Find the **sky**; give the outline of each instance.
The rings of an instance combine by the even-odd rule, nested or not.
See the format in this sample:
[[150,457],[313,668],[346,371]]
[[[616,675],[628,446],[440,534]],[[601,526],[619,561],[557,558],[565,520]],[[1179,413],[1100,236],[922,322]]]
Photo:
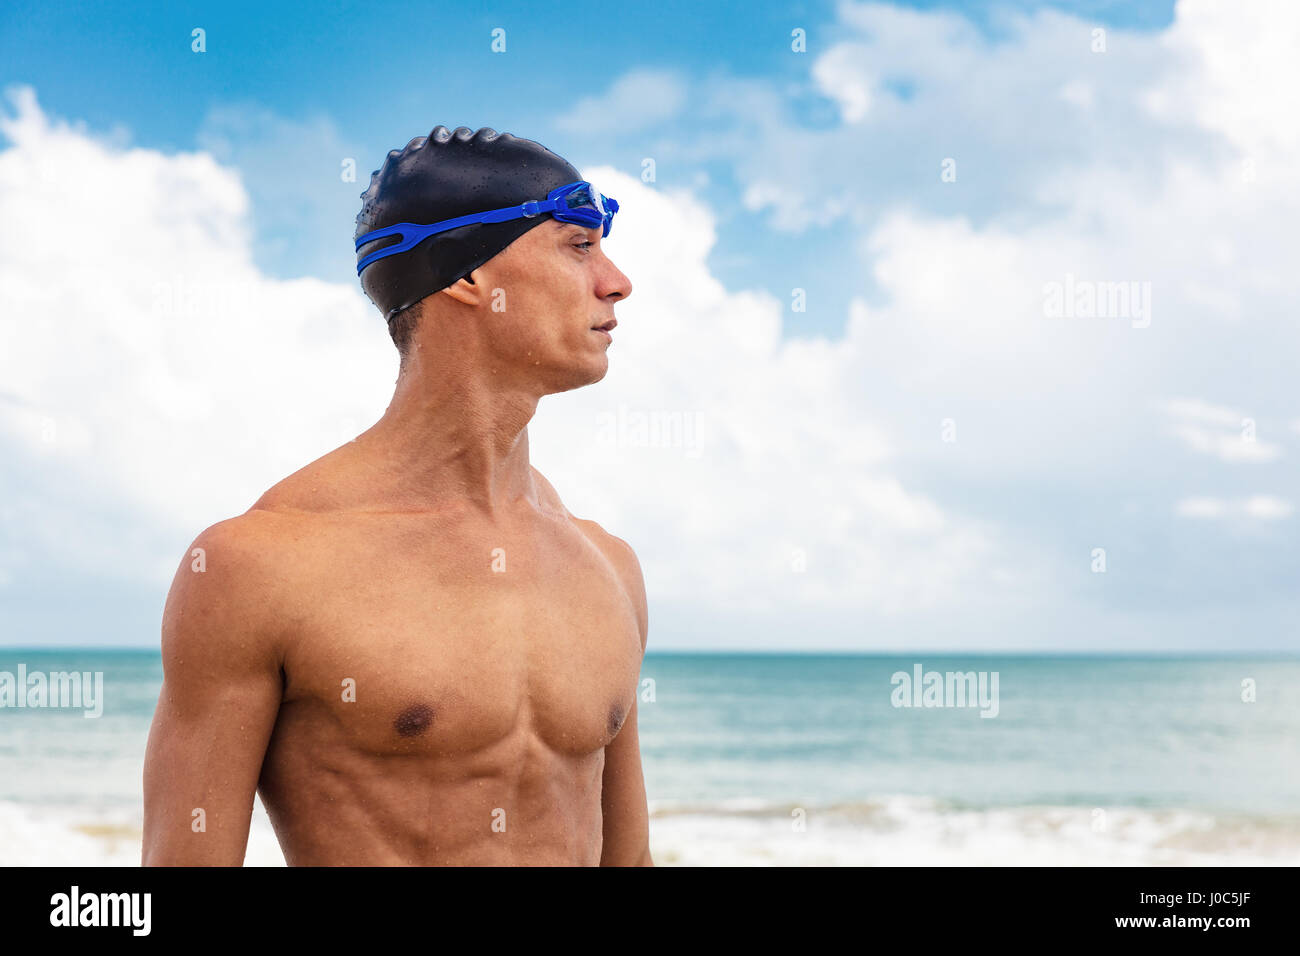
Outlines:
[[439,125],[495,128],[542,142],[621,203],[605,251],[633,281],[602,383],[544,399],[529,430],[532,458],[574,514],[593,519],[637,549],[650,598],[650,650],[1171,652],[1295,651],[1300,620],[1296,458],[1300,453],[1296,263],[1300,249],[1300,114],[1294,109],[1300,5],[1281,3],[1022,3],[613,3],[594,14],[559,5],[341,4],[326,15],[286,4],[5,5],[0,22],[0,646],[156,646],[164,594],[188,545],[204,527],[244,511],[273,483],[373,424],[391,397],[397,357],[379,314],[359,290],[351,241],[361,192],[387,152]]

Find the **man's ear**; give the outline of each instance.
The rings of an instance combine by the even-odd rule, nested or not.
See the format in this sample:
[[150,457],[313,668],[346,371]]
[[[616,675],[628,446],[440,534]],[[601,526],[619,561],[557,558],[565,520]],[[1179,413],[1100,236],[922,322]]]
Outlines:
[[461,303],[472,307],[478,305],[482,297],[482,287],[477,284],[470,273],[458,279],[440,291]]

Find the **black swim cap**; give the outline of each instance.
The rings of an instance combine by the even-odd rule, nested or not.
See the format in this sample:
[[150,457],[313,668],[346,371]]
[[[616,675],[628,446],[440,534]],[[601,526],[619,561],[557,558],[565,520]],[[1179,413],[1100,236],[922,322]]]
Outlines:
[[[355,240],[366,233],[402,222],[426,224],[546,198],[549,191],[583,178],[570,163],[536,142],[486,128],[474,132],[463,126],[452,132],[440,124],[427,136],[411,140],[403,150],[391,150],[382,168],[374,172],[356,220]],[[448,286],[498,254],[520,236],[552,217],[540,216],[498,223],[466,225],[429,237],[409,251],[381,258],[368,265],[361,273],[362,288],[387,320],[425,297]],[[358,263],[365,255],[401,240],[392,236],[372,240],[357,250]]]

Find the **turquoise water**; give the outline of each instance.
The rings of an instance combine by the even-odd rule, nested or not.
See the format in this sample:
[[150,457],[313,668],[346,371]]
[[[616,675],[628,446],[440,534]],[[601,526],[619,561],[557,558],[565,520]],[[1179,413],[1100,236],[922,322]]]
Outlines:
[[[1300,662],[1293,658],[1168,659],[1095,657],[677,656],[648,656],[642,674],[655,680],[656,703],[641,703],[642,755],[653,792],[666,799],[711,802],[725,796],[812,802],[860,802],[884,794],[926,795],[960,807],[1043,805],[1171,807],[1268,813],[1293,812],[1300,802]],[[978,708],[897,708],[891,705],[891,675],[920,663],[926,671],[998,671],[999,714],[981,718]],[[1242,702],[1242,679],[1255,680],[1257,702]]]
[[[1177,808],[1262,814],[1295,812],[1300,796],[1300,660],[1273,658],[1200,659],[1000,656],[979,657],[768,655],[651,655],[646,658],[641,678],[654,681],[654,700],[639,703],[642,755],[650,801],[720,808],[748,800],[809,805],[858,804],[891,794],[929,797],[956,808],[1039,806]],[[29,651],[0,649],[0,671],[16,672],[19,661],[30,671],[104,671],[105,714],[88,720],[75,711],[0,709],[0,802],[121,808],[138,806],[144,747],[162,676],[157,651]],[[999,715],[982,719],[977,708],[901,708],[892,706],[890,676],[920,663],[926,671],[998,671]],[[1256,681],[1256,703],[1241,702],[1243,678]]]

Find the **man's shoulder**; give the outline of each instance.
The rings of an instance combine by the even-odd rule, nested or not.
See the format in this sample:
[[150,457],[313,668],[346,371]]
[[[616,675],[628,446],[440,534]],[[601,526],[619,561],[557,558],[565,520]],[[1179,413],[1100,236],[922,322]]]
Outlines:
[[648,625],[647,598],[643,574],[638,557],[630,544],[623,539],[607,531],[598,522],[574,517],[574,521],[578,524],[616,570],[637,617],[643,653],[646,645]]
[[195,537],[181,563],[173,588],[173,597],[205,595],[206,601],[239,602],[247,599],[250,590],[266,592],[272,582],[283,577],[286,570],[295,566],[288,549],[294,537],[288,516],[254,508],[242,514],[219,521],[203,530]]
[[266,591],[275,582],[284,580],[291,571],[309,564],[305,546],[312,538],[313,527],[323,523],[322,492],[329,484],[313,478],[313,463],[286,477],[264,492],[245,512],[220,520],[201,531],[191,544],[188,558],[206,569],[208,584],[219,584],[235,600],[243,599],[247,587]]
[[596,521],[579,517],[569,512],[560,499],[554,488],[541,472],[534,468],[533,473],[539,488],[539,497],[542,503],[549,508],[560,511],[571,521],[611,560],[621,564],[636,561],[636,556],[631,546],[623,539],[607,531]]
[[236,555],[247,561],[261,555],[269,555],[288,537],[294,516],[290,513],[262,507],[260,502],[243,513],[218,521],[201,531],[194,541],[193,547],[203,547],[206,551]]
[[639,561],[632,546],[624,539],[608,531],[597,521],[571,516],[573,520],[602,552],[613,563],[625,574],[634,573],[640,575]]
[[554,489],[541,473],[534,469],[534,474],[539,483],[544,501],[561,510],[614,567],[623,583],[625,589],[637,612],[644,646],[647,626],[647,601],[643,574],[639,560],[632,546],[624,539],[608,531],[597,521],[578,517],[567,510],[560,501]]
[[217,522],[198,533],[183,556],[167,596],[162,623],[162,644],[165,660],[173,663],[186,660],[216,667],[247,660],[278,660],[280,613],[293,589],[285,586],[285,578],[296,563],[286,559],[278,544],[285,536],[272,526],[278,516],[252,511]]

